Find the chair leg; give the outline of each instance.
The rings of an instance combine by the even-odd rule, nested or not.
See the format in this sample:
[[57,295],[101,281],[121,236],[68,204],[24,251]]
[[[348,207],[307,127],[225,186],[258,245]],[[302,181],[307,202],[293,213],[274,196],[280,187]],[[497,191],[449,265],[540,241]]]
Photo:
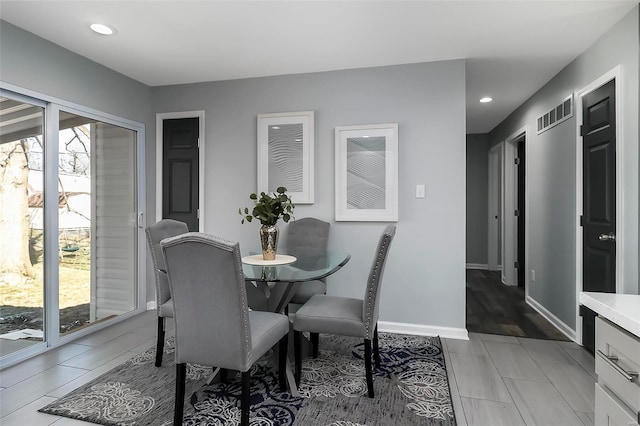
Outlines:
[[302,365],[301,354],[301,341],[302,337],[301,335],[301,331],[294,331],[294,347],[295,369],[295,377],[296,385],[299,386],[301,378],[301,369]]
[[374,330],[373,349],[375,364],[375,368],[378,369],[380,368],[380,363],[379,344],[378,335],[377,324]]
[[373,399],[374,395],[373,380],[372,373],[371,354],[372,356],[371,345],[371,340],[367,339],[364,340],[365,346],[365,361],[366,377],[368,392],[368,397]]
[[317,358],[319,350],[319,333],[310,333],[310,339],[312,344],[313,354],[313,358]]
[[249,426],[249,419],[250,387],[250,371],[246,371],[241,374],[242,387],[241,406],[241,426]]
[[282,392],[287,392],[286,370],[287,362],[288,340],[288,333],[280,340],[279,345],[279,382],[280,388]]
[[186,371],[186,364],[182,363],[183,364],[176,364],[176,393],[175,398],[174,417],[173,426],[181,426],[182,424],[184,404],[185,389]]
[[157,342],[155,364],[156,367],[160,367],[162,363],[164,343],[165,333],[165,317],[158,317],[157,332]]

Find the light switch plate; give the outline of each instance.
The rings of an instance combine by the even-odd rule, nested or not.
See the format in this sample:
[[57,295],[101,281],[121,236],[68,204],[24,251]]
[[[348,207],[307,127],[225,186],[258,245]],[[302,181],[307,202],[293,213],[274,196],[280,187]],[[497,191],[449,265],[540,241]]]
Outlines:
[[416,187],[416,198],[425,198],[425,185],[423,184],[417,184]]

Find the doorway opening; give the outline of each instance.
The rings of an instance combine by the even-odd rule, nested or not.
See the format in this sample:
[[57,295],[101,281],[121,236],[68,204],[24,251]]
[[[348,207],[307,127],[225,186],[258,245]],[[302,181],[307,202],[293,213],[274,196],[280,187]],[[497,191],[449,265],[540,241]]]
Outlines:
[[503,159],[503,142],[489,149],[488,164],[488,237],[487,260],[487,266],[490,271],[502,271],[502,229],[503,207],[503,199],[502,195],[503,179],[502,167]]
[[526,296],[527,292],[526,284],[527,278],[527,258],[526,245],[527,237],[526,214],[527,206],[526,200],[527,196],[526,169],[526,127],[516,132],[504,142],[503,168],[503,198],[502,243],[502,271],[501,278],[504,285],[511,286],[517,286],[523,289]]

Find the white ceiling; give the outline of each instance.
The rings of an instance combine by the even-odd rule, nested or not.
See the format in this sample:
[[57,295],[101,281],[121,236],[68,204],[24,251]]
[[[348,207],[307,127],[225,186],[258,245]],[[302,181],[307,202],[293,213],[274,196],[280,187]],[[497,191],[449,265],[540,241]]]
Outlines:
[[[203,1],[114,1],[0,0],[0,18],[150,86],[188,83],[457,59],[467,59],[467,133],[487,133],[625,15],[638,1],[616,1],[513,1],[454,1]],[[99,36],[89,31],[89,25],[96,22],[111,25],[118,31],[114,37]],[[491,104],[479,104],[478,99],[486,94],[495,98]]]

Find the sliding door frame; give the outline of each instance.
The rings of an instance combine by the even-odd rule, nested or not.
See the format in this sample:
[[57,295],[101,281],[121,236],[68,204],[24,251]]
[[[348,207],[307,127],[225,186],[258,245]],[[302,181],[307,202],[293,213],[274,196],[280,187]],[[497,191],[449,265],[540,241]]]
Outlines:
[[54,215],[45,207],[43,211],[44,235],[44,309],[45,331],[44,342],[0,358],[0,370],[23,360],[82,337],[146,311],[146,263],[147,251],[144,228],[145,224],[146,197],[145,162],[146,153],[145,146],[146,137],[144,124],[113,115],[97,110],[33,91],[0,81],[0,93],[5,92],[6,96],[45,107],[45,118],[43,128],[43,134],[45,139],[44,158],[44,196],[45,206],[57,206],[58,200],[57,183],[52,191],[48,182],[57,182],[58,175],[59,145],[59,114],[61,110],[131,130],[137,133],[136,150],[136,197],[137,208],[135,214],[137,268],[136,275],[137,280],[136,307],[132,311],[119,315],[115,318],[93,324],[88,327],[60,337],[59,328],[59,294],[58,223],[57,208]]

